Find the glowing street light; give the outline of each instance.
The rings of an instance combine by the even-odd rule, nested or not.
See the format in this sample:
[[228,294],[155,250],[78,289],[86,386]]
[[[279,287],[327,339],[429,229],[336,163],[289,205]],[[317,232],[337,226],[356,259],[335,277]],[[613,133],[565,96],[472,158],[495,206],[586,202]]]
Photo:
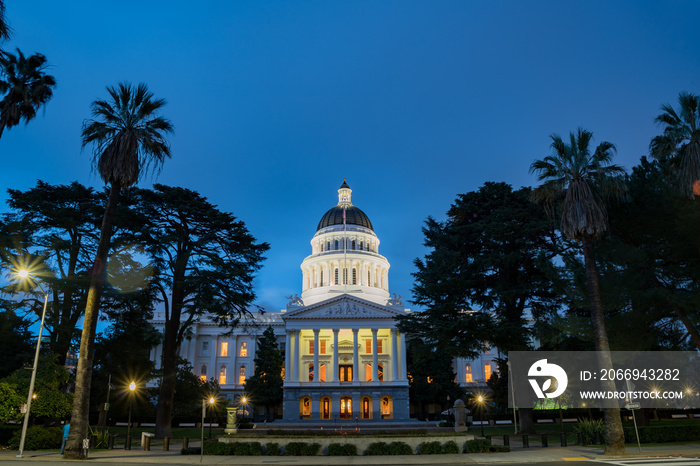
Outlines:
[[210,409],[209,410],[210,416],[209,435],[209,439],[211,439],[212,433],[212,409],[211,409],[216,401],[217,400],[213,397],[210,397],[209,400]]
[[480,409],[480,416],[481,432],[481,436],[484,437],[484,427],[483,420],[484,404],[485,400],[483,396],[479,395],[477,399]]
[[130,393],[129,400],[129,412],[127,432],[127,441],[130,447],[130,433],[132,421],[132,410],[134,393],[136,389],[136,384],[133,380],[129,386]]
[[[32,276],[32,281],[40,288],[42,293],[44,296],[44,302],[35,355],[30,382],[29,390],[27,399],[25,416],[22,429],[18,458],[22,458],[28,425],[32,400],[35,399],[34,388],[38,364],[42,336],[48,300],[48,294],[43,288],[36,278]],[[30,273],[25,269],[20,269],[17,274],[20,278],[25,279],[30,277]]]

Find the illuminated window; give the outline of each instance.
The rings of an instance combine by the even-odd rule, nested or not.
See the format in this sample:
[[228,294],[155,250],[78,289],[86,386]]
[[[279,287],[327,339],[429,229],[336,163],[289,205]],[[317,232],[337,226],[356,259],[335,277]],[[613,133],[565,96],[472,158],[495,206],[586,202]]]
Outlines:
[[383,381],[383,364],[378,364],[378,379],[379,381]]
[[340,365],[339,368],[339,377],[341,382],[353,381],[352,373],[352,370],[353,366],[351,365]]
[[326,380],[326,366],[325,364],[321,364],[320,367],[319,379],[321,382],[325,382]]
[[219,379],[219,383],[220,385],[224,385],[228,382],[226,380],[227,376],[226,367],[225,365],[222,365],[220,369]]
[[239,370],[239,383],[240,385],[244,385],[245,384],[246,376],[246,371],[245,366],[241,366]]
[[320,354],[326,354],[326,343],[328,343],[324,340],[321,340],[320,343]]
[[242,342],[240,348],[240,356],[243,357],[247,357],[247,342]]
[[491,378],[492,372],[492,370],[491,363],[485,363],[484,368],[484,372],[485,380],[487,381]]
[[473,382],[472,371],[471,365],[470,364],[466,364],[465,369],[466,379],[465,377],[465,382],[469,383]]
[[309,354],[314,354],[315,350],[315,342],[314,340],[310,340],[309,343]]
[[366,350],[366,354],[371,354],[372,352],[372,340],[370,339],[366,339],[365,342]]
[[206,382],[207,378],[207,366],[202,364],[200,374],[200,379],[202,382]]
[[302,399],[301,406],[301,412],[302,416],[310,416],[311,414],[311,399],[307,397],[306,397]]
[[382,354],[383,352],[383,346],[382,341],[383,340],[379,339],[377,341],[377,352],[378,354]]
[[432,385],[433,381],[432,377],[427,377],[427,381],[430,385],[431,383]]
[[281,370],[281,377],[284,381],[285,377],[285,370],[284,366]]
[[361,415],[362,419],[371,419],[372,408],[371,407],[371,399],[368,397],[362,397],[362,406]]
[[366,371],[366,381],[371,381],[372,379],[372,367],[370,364],[366,364],[365,373]]
[[308,378],[309,382],[312,382],[314,379],[314,368],[313,364],[310,364],[308,367]]
[[229,356],[228,355],[228,342],[224,342],[226,341],[222,342],[221,343],[220,356],[223,357]]

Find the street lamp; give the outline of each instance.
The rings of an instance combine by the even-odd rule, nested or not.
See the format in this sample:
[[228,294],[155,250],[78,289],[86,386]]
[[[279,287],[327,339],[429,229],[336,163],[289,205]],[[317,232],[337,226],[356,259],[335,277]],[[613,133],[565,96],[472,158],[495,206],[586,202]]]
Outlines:
[[216,401],[217,400],[213,397],[210,397],[209,400],[210,409],[209,410],[210,414],[209,419],[210,417],[209,434],[209,439],[211,439],[212,431],[212,417],[211,413],[213,405]]
[[129,396],[129,413],[128,420],[127,435],[127,439],[130,439],[130,433],[132,421],[132,410],[134,393],[136,388],[136,384],[133,380],[129,386],[130,393]]
[[[31,404],[34,397],[34,388],[38,364],[42,336],[47,307],[48,298],[48,294],[34,277],[33,280],[39,287],[44,296],[44,302],[35,355],[30,382],[29,390],[27,399],[25,416],[22,429],[18,458],[22,458],[28,425],[30,413]],[[29,271],[23,269],[18,272],[18,276],[23,279],[30,277]]]
[[481,432],[481,436],[484,437],[484,426],[483,421],[484,401],[485,401],[483,396],[479,395],[477,399],[478,404],[479,402],[480,410],[480,416]]

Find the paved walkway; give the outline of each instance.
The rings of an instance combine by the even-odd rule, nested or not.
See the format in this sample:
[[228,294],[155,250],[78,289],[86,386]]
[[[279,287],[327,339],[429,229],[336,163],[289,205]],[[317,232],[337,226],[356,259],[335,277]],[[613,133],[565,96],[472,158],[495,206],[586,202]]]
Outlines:
[[[524,449],[514,445],[513,452],[507,453],[443,455],[377,456],[336,457],[328,456],[304,457],[274,456],[203,456],[201,464],[226,464],[247,465],[279,464],[320,466],[325,465],[409,465],[425,464],[429,457],[429,464],[512,463],[522,463],[587,460],[597,460],[612,459],[602,455],[603,451],[602,447],[585,447],[577,446],[544,448],[540,447]],[[139,447],[129,451],[119,449],[90,452],[88,461],[92,463],[133,464],[154,464],[185,465],[200,464],[200,455],[180,455],[180,445],[171,445],[171,451],[165,452],[161,448],[144,451]],[[626,458],[676,455],[700,457],[700,444],[642,447],[641,455],[636,446],[628,446]],[[20,460],[16,458],[17,451],[0,451],[0,462],[16,460],[26,462],[31,461],[53,463],[64,463],[73,461],[63,459],[58,452],[25,452],[24,459]],[[191,446],[198,446],[199,443],[191,442]]]

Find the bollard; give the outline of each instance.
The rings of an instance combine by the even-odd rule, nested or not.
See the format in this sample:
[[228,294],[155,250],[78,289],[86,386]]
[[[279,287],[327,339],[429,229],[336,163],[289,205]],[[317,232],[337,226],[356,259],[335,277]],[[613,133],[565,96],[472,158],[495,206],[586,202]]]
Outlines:
[[189,448],[189,439],[188,437],[184,437],[183,440],[183,447],[181,448],[185,449]]
[[127,436],[126,438],[125,445],[124,449],[127,450],[131,450],[131,444],[132,438],[131,436]]
[[561,441],[561,446],[563,447],[567,447],[567,439],[566,434],[562,432],[560,435]]
[[594,442],[597,446],[598,445],[602,444],[600,432],[596,430],[594,438]]
[[508,446],[510,445],[509,440],[509,435],[503,435],[503,442],[504,446]]
[[116,434],[111,434],[113,435],[109,435],[108,440],[108,445],[107,447],[109,450],[114,449],[114,445],[115,437]]
[[547,434],[541,434],[541,439],[542,447],[544,448],[548,447],[548,438]]
[[145,436],[143,440],[144,440],[143,449],[145,451],[150,451],[150,440],[151,440],[150,436]]
[[582,432],[578,432],[577,435],[577,444],[582,446],[584,445],[584,441]]
[[523,444],[523,448],[529,448],[529,443],[528,434],[523,434],[522,437]]
[[169,451],[169,444],[170,438],[165,436],[163,446],[163,451]]

